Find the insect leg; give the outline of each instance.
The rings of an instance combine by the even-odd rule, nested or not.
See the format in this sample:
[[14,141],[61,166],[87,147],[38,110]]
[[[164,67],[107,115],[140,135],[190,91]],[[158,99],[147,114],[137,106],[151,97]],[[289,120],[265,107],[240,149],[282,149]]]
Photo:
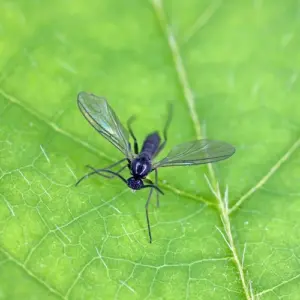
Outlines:
[[148,231],[149,238],[149,242],[152,243],[152,239],[151,230],[149,217],[148,208],[151,197],[152,196],[153,188],[150,188],[150,190],[147,201],[145,205],[146,216]]
[[135,120],[135,116],[133,116],[129,118],[127,122],[127,126],[131,137],[133,138],[134,142],[134,150],[135,154],[138,154],[139,153],[138,149],[138,145],[137,140],[135,136],[131,127],[131,123]]
[[156,189],[157,193],[159,193],[164,194],[157,185],[154,185],[152,181],[148,179],[143,179],[147,182],[151,184],[148,185],[145,185],[141,188],[150,188],[150,192],[149,193],[148,198],[145,205],[146,215],[147,224],[148,228],[149,239],[150,243],[152,243],[152,239],[150,223],[149,217],[148,208],[153,191],[153,189]]
[[[155,184],[157,187],[158,183],[158,173],[157,169],[153,170],[155,171]],[[159,207],[159,193],[156,189],[157,201],[157,207]]]
[[[98,173],[100,175],[95,169],[90,166],[86,166],[92,169],[94,171],[92,172],[91,172],[85,175],[78,180],[75,185],[76,186],[83,180],[94,174]],[[125,161],[127,159],[125,158],[103,169],[108,169],[112,168]],[[109,178],[111,178],[115,176],[100,174],[104,177]],[[119,170],[117,173],[121,172],[127,165],[125,165],[125,167]]]
[[[128,186],[127,181],[123,176],[116,172],[106,169],[95,169],[91,167],[94,171],[93,173],[103,176],[102,172],[103,173],[108,173],[113,175],[117,177],[123,181]],[[80,181],[77,183],[78,184]]]
[[[88,165],[86,166],[94,171],[88,174],[92,174],[91,175],[96,173],[97,173],[97,174],[109,179],[111,179],[115,177],[115,175],[114,174],[112,175],[105,175],[98,172],[100,172],[104,170],[107,170],[107,168],[103,169],[96,169]],[[127,166],[128,165],[125,165],[123,166],[117,171],[115,173],[118,174],[124,170]]]
[[[158,173],[157,169],[154,169],[155,175],[155,186],[158,187]],[[159,194],[161,192],[157,189],[156,188],[157,200],[157,207],[159,207]],[[150,185],[152,184],[153,186],[153,182],[150,180],[146,178],[145,177],[144,181],[150,183]]]
[[172,119],[173,110],[173,106],[171,103],[169,104],[167,120],[164,127],[163,134],[164,141],[162,142],[157,151],[155,154],[155,156],[159,154],[162,151],[166,144],[167,140],[167,133],[170,123]]
[[[118,165],[123,162],[127,160],[127,158],[123,158],[125,159],[122,159],[118,161],[117,162],[110,165],[104,168],[105,169],[109,169],[113,168],[113,167]],[[87,167],[89,167],[88,165]]]

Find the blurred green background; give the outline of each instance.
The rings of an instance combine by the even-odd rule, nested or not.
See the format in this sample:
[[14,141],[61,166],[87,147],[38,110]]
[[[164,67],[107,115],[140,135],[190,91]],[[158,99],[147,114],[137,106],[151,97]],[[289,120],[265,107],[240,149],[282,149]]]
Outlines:
[[[300,172],[299,135],[300,2],[296,1],[253,0],[123,1],[96,0],[74,1],[2,0],[0,4],[0,251],[0,299],[284,299],[299,299],[300,288],[299,237],[300,191],[299,182]],[[213,165],[213,171],[205,166],[162,169],[159,173],[160,185],[165,192],[158,210],[154,201],[150,204],[153,244],[149,245],[144,210],[147,191],[132,193],[120,181],[91,178],[75,189],[74,182],[87,171],[84,166],[88,164],[101,168],[123,157],[90,126],[77,109],[76,95],[82,90],[105,96],[123,123],[134,113],[138,117],[133,127],[140,143],[149,131],[163,129],[168,102],[174,103],[174,118],[171,125],[166,153],[173,145],[205,136],[212,139],[223,140],[235,145],[237,152],[231,159]],[[219,183],[222,196],[228,186],[229,197],[217,198],[209,189],[204,174],[208,176],[214,188]]]

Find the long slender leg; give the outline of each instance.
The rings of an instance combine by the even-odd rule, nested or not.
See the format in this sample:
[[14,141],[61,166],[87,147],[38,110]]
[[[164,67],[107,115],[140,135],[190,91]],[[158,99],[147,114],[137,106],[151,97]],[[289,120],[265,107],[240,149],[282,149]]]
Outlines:
[[134,142],[134,150],[135,154],[138,154],[139,153],[138,148],[138,143],[136,138],[131,127],[131,123],[135,120],[135,116],[133,116],[129,118],[127,122],[127,126],[131,137],[133,138]]
[[[87,166],[93,170],[94,171],[85,175],[76,182],[75,186],[76,186],[82,181],[85,179],[86,179],[92,175],[94,175],[96,174],[100,176],[104,177],[108,179],[111,179],[119,175],[119,173],[123,171],[127,166],[126,164],[125,166],[124,166],[116,172],[114,172],[107,169],[94,169],[93,167],[89,166]],[[101,174],[101,170],[102,172],[106,172],[110,171],[109,174],[113,174],[111,175],[106,175],[102,173]]]
[[171,103],[169,104],[167,120],[164,127],[163,134],[164,141],[162,142],[157,151],[155,154],[156,157],[164,148],[166,144],[167,140],[167,133],[170,123],[172,119],[173,110],[173,106]]
[[[94,171],[88,174],[94,174],[98,172],[98,174],[99,175],[100,175],[106,178],[111,179],[115,177],[115,175],[108,175],[100,174],[99,172],[102,171],[103,169],[96,169],[88,165],[86,166],[92,170]],[[128,165],[125,165],[123,166],[117,171],[114,173],[118,174],[124,170],[127,166]],[[107,170],[107,168],[104,169],[104,170]]]
[[123,176],[116,172],[106,169],[97,169],[97,170],[91,167],[94,171],[97,174],[102,176],[103,174],[100,173],[107,173],[112,174],[120,179],[128,186],[127,181]]
[[[155,180],[156,182],[154,186],[144,186],[146,187],[150,187],[150,191],[148,197],[148,198],[145,205],[146,217],[148,229],[149,239],[150,243],[152,243],[152,237],[151,232],[150,221],[149,217],[148,208],[153,191],[154,187],[156,190],[158,196],[158,194],[159,192],[163,194],[163,193],[157,186],[157,170],[155,170]],[[149,185],[153,185],[153,182],[149,179],[143,179],[147,182],[151,184]],[[157,206],[159,206],[159,198],[157,197]]]
[[[155,175],[155,186],[159,187],[158,186],[158,170],[156,169],[154,169]],[[157,207],[159,207],[159,193],[161,192],[159,188],[159,190],[157,189],[156,188],[157,200]],[[149,179],[145,178],[144,181],[148,183],[153,184],[153,182]]]
[[118,165],[123,162],[127,160],[127,158],[124,158],[120,160],[115,163],[112,164],[104,168],[105,169],[109,169],[113,168],[113,167]]
[[149,217],[148,208],[151,197],[153,192],[153,188],[150,188],[150,190],[147,201],[145,205],[146,217],[148,230],[149,238],[149,242],[152,243],[152,239],[151,230]]
[[[98,173],[94,171],[93,172],[91,172],[85,175],[78,180],[75,185],[76,186],[83,180],[94,174]],[[110,169],[127,160],[126,158],[125,158],[121,160],[104,168],[106,171],[106,169]],[[100,174],[104,177],[109,178],[111,177],[108,175]],[[96,170],[95,169],[89,166],[87,167],[94,169],[92,170]],[[127,166],[126,164],[125,168]],[[119,170],[118,172],[120,172]]]
[[[157,187],[158,183],[158,173],[157,169],[153,170],[155,171],[155,184]],[[159,207],[160,206],[159,201],[159,193],[160,192],[156,191],[157,199],[157,207]]]

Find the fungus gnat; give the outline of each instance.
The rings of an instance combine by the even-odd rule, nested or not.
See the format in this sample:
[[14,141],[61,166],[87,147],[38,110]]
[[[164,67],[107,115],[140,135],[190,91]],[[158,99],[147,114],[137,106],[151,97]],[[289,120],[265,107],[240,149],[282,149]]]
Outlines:
[[[76,184],[76,186],[84,179],[92,175],[97,174],[107,178],[112,178],[117,177],[133,190],[137,190],[149,188],[150,190],[145,206],[148,231],[150,243],[152,242],[152,238],[148,211],[148,207],[154,188],[157,193],[157,206],[159,206],[159,194],[164,194],[158,186],[158,168],[162,167],[195,165],[215,162],[226,159],[233,155],[235,151],[234,147],[224,142],[205,139],[188,142],[173,147],[166,157],[158,161],[153,159],[162,151],[166,144],[167,140],[167,132],[172,116],[172,107],[170,106],[168,115],[163,132],[163,142],[157,132],[150,133],[146,138],[143,143],[141,151],[139,151],[138,143],[131,127],[134,116],[127,121],[127,126],[128,130],[122,125],[119,119],[104,97],[99,97],[95,95],[84,92],[80,92],[77,99],[79,108],[83,115],[94,128],[126,156],[117,162],[102,169],[96,169],[87,165],[92,171],[81,178]],[[131,175],[128,179],[124,178],[120,173],[128,166]],[[155,172],[155,183],[145,177],[153,171]],[[126,162],[117,172],[110,169]],[[133,140],[133,151],[129,140],[130,136]]]

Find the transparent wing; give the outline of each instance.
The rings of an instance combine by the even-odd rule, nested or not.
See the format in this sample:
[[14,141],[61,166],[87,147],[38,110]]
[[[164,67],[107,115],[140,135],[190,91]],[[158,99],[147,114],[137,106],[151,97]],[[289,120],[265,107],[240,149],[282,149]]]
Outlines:
[[235,151],[235,148],[229,144],[223,142],[204,139],[202,140],[198,140],[177,145],[173,148],[165,158],[158,162],[153,164],[152,168],[154,169],[158,167],[177,166],[193,165],[210,163],[226,159],[233,155]]
[[102,135],[125,155],[132,160],[133,156],[131,149],[130,150],[129,136],[128,132],[121,123],[115,113],[109,105],[104,97],[99,97],[95,95],[84,92],[80,92],[77,97],[78,105],[80,110],[84,116],[93,127]]

